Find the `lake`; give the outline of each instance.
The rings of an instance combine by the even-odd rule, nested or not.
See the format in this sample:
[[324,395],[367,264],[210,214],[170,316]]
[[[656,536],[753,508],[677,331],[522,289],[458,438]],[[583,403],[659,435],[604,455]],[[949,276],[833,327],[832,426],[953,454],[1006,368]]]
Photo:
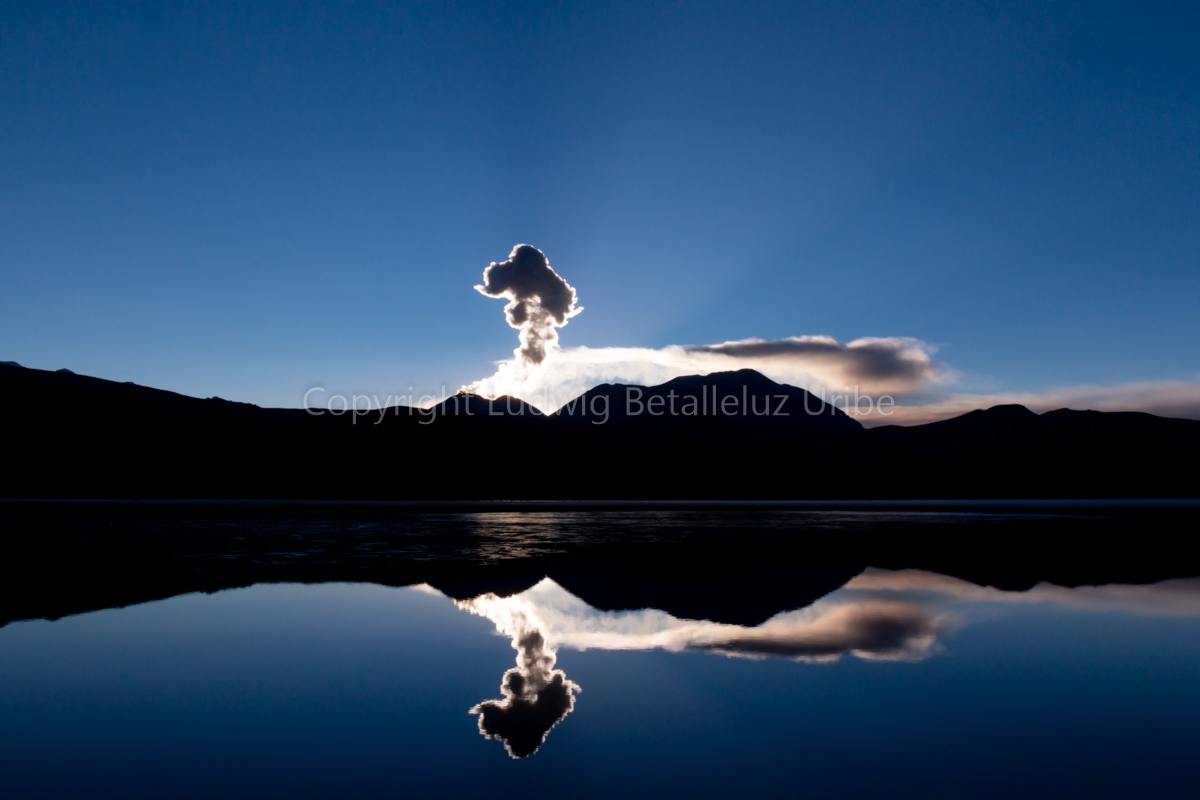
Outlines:
[[867,567],[828,593],[809,575],[815,598],[789,607],[742,609],[739,621],[686,617],[680,609],[704,608],[701,596],[673,609],[619,607],[604,575],[533,579],[513,594],[469,591],[465,582],[390,587],[368,582],[272,583],[183,595],[51,620],[19,620],[0,628],[0,771],[4,797],[530,797],[733,797],[751,794],[857,797],[1061,797],[1195,796],[1200,775],[1200,578],[1065,588],[1045,583],[1009,592],[926,570]]

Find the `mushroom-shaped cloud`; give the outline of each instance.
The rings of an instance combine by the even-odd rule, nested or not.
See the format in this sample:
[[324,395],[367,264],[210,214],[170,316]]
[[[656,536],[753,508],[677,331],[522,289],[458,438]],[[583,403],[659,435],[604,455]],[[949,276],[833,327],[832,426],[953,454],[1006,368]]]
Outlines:
[[501,685],[503,699],[483,701],[471,709],[470,713],[479,715],[479,730],[485,737],[499,739],[513,758],[523,758],[536,752],[545,740],[549,731],[573,709],[578,685],[566,678],[562,670],[554,669],[555,652],[547,646],[543,634],[534,628],[523,632],[514,644],[518,651],[517,667],[506,672]]
[[504,311],[509,325],[519,330],[521,346],[515,351],[518,361],[525,366],[538,366],[545,358],[548,350],[558,343],[557,328],[565,325],[569,319],[584,310],[577,303],[577,292],[553,270],[543,252],[527,244],[520,244],[513,249],[506,261],[492,263],[483,271],[483,284],[474,287],[487,297],[509,299]]

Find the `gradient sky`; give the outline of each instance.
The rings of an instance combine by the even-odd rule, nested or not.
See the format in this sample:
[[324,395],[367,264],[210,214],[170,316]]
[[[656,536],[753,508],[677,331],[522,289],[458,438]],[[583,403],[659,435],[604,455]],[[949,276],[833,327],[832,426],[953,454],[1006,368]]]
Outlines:
[[517,344],[499,303],[472,290],[484,268],[523,241],[541,248],[587,309],[560,332],[563,346],[657,346],[811,334],[914,337],[936,345],[966,392],[1042,391],[1068,385],[1200,379],[1200,7],[1195,4],[1016,3],[278,4],[101,4],[26,2],[0,5],[0,359],[267,405],[296,406],[309,386],[382,393],[458,386],[489,375]]

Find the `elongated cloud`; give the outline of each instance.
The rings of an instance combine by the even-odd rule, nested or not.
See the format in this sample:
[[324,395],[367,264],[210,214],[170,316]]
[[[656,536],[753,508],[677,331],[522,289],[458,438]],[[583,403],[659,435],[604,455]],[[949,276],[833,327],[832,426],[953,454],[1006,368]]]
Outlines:
[[[1160,616],[1200,616],[1200,579],[1174,579],[1146,585],[1110,585],[1067,588],[1041,582],[1028,591],[1012,592],[978,585],[956,578],[918,570],[892,571],[868,568],[840,589],[806,607],[781,613],[754,627],[676,618],[660,610],[599,611],[547,578],[520,594],[502,598],[489,594],[456,603],[459,607],[489,619],[521,649],[524,637],[537,630],[537,653],[551,653],[563,646],[576,649],[702,651],[747,658],[782,657],[802,661],[831,661],[849,655],[868,660],[914,661],[930,656],[940,634],[961,624],[963,614],[982,604],[1043,605],[1101,612],[1117,611]],[[554,667],[552,659],[539,668],[544,675]]]
[[677,618],[657,609],[611,612],[597,610],[547,578],[522,593],[503,598],[490,594],[457,603],[459,607],[490,619],[500,631],[514,637],[514,648],[527,632],[535,629],[543,636],[543,648],[551,651],[562,646],[576,649],[702,651],[749,658],[782,657],[803,661],[830,661],[848,655],[867,660],[919,660],[931,654],[938,635],[963,623],[962,615],[979,605],[1043,605],[1101,612],[1117,611],[1150,615],[1200,617],[1200,579],[1174,579],[1146,585],[1108,585],[1067,588],[1041,582],[1028,591],[1011,592],[978,585],[956,578],[918,570],[891,571],[869,568],[840,589],[802,609],[783,612],[754,627]]
[[548,413],[591,388],[606,382],[656,384],[685,375],[754,368],[778,381],[813,390],[843,391],[846,386],[881,394],[904,394],[918,391],[945,378],[945,370],[931,358],[935,348],[914,338],[862,338],[844,344],[828,336],[798,336],[777,340],[748,339],[715,344],[650,348],[560,348],[557,329],[581,311],[576,290],[551,268],[543,252],[524,243],[514,248],[507,261],[490,264],[476,289],[486,296],[509,299],[504,311],[509,325],[519,331],[520,344],[511,360],[500,364],[495,374],[463,388],[486,397],[515,396]]
[[883,593],[922,598],[927,605],[939,600],[976,604],[1043,605],[1102,612],[1114,611],[1146,615],[1200,617],[1200,578],[1170,579],[1151,584],[1121,584],[1091,585],[1069,588],[1042,582],[1025,591],[1007,591],[975,584],[961,579],[921,570],[904,570],[894,571],[868,568],[848,582],[840,591],[844,595],[861,594],[876,597]]
[[[572,711],[579,687],[554,667],[556,648],[563,646],[575,649],[701,651],[748,659],[783,658],[804,662],[831,662],[849,655],[867,661],[920,661],[938,652],[938,637],[967,623],[975,608],[1002,605],[1046,605],[1096,612],[1120,612],[1159,616],[1200,617],[1200,579],[1175,579],[1149,585],[1112,585],[1065,588],[1043,582],[1021,593],[976,585],[960,579],[918,570],[891,571],[869,568],[837,590],[806,607],[783,612],[754,627],[676,618],[660,610],[599,611],[548,578],[522,592],[505,598],[490,593],[455,602],[458,607],[491,620],[500,632],[510,636],[518,652],[517,667],[506,672],[502,682],[503,699],[484,701],[470,710],[479,716],[479,728],[485,737],[501,739],[514,759],[530,755],[539,748],[552,728]],[[431,587],[413,587],[435,594]]]
[[783,370],[797,366],[805,369],[819,371],[836,384],[838,374],[844,382],[871,385],[873,389],[888,387],[898,393],[925,386],[933,379],[936,366],[930,356],[932,348],[920,341],[908,338],[862,338],[845,345],[828,336],[796,336],[778,340],[749,339],[713,345],[692,346],[685,349],[691,352],[721,355],[747,362],[755,362],[768,369],[774,366]]
[[723,626],[693,637],[686,644],[686,649],[714,651],[733,656],[750,657],[779,657],[815,661],[835,660],[848,653],[867,660],[919,660],[926,656],[935,642],[941,626],[939,620],[924,607],[910,602],[875,600],[863,603],[837,604],[819,602],[811,608],[817,613],[794,612],[777,616],[757,627]]
[[[1040,413],[1060,408],[1131,411],[1200,420],[1200,380],[1164,381],[1116,386],[1077,386],[1042,392],[948,393],[957,373],[933,359],[937,349],[919,339],[903,337],[866,337],[843,343],[830,336],[794,336],[778,339],[749,338],[715,344],[674,345],[663,348],[561,348],[556,330],[582,310],[575,289],[552,268],[539,248],[518,244],[507,259],[484,269],[484,283],[475,288],[489,297],[506,297],[505,317],[520,333],[521,345],[514,352],[514,359],[499,364],[496,373],[462,389],[486,397],[515,396],[548,414],[599,384],[660,384],[683,375],[709,374],[750,367],[782,383],[801,387],[826,398],[867,427],[886,425],[922,425],[995,405],[1020,404]],[[874,402],[855,406],[860,396],[891,401],[885,410]]]
[[556,328],[565,325],[569,318],[584,310],[577,306],[577,292],[552,269],[545,255],[535,247],[521,243],[513,249],[507,261],[491,263],[483,272],[483,284],[474,288],[488,297],[509,299],[505,309],[506,318],[510,326],[519,330],[520,346],[515,352],[518,365],[523,368],[539,365],[544,361],[548,350],[557,344],[558,338]]
[[[1112,387],[1082,386],[1039,392],[979,393],[947,393],[957,373],[932,358],[937,348],[917,339],[904,337],[865,337],[844,343],[828,336],[812,335],[770,340],[753,338],[706,344],[657,348],[560,348],[557,329],[581,311],[576,291],[551,268],[544,254],[530,245],[517,245],[508,260],[488,266],[478,290],[489,297],[508,298],[505,313],[509,324],[520,331],[520,343],[512,360],[499,364],[496,373],[463,389],[488,397],[516,396],[548,414],[596,385],[607,383],[654,385],[682,376],[752,368],[776,380],[826,396],[841,396],[832,402],[869,427],[887,424],[914,425],[946,419],[977,409],[1016,403],[1039,413],[1060,408],[1147,412],[1162,416],[1200,419],[1200,381],[1143,382]],[[877,400],[883,395],[896,402],[884,411],[872,401],[856,409],[852,404],[861,394]]]
[[900,396],[921,391],[949,379],[950,373],[932,358],[933,346],[911,338],[865,338],[843,343],[827,336],[805,336],[776,340],[749,339],[709,345],[673,346],[662,348],[549,348],[543,362],[531,370],[523,363],[505,362],[493,376],[475,383],[470,389],[489,397],[510,394],[549,412],[592,387],[605,383],[659,384],[680,376],[753,368],[777,381],[814,391],[843,392],[846,386],[876,395]]
[[514,637],[514,648],[525,631],[537,629],[551,652],[560,645],[577,649],[652,649],[709,651],[744,658],[782,657],[803,661],[832,661],[849,654],[867,660],[920,660],[928,655],[940,629],[940,619],[921,605],[896,598],[863,598],[848,602],[823,599],[806,608],[779,614],[756,627],[675,618],[663,611],[651,609],[625,612],[599,612],[548,578],[526,591],[504,599],[490,594],[457,603],[459,607],[492,620],[500,631]]

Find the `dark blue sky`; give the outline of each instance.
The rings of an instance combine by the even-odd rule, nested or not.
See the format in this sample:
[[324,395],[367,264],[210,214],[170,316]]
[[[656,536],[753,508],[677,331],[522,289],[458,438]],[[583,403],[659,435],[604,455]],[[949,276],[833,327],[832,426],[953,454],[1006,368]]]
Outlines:
[[541,248],[587,309],[560,332],[563,346],[658,346],[811,334],[914,337],[936,345],[968,391],[1014,391],[1200,377],[1200,11],[1196,4],[1013,3],[781,4],[98,4],[30,2],[0,5],[0,359],[271,405],[296,405],[309,385],[374,392],[461,385],[490,374],[517,344],[497,302],[472,291],[484,268],[522,241]]

